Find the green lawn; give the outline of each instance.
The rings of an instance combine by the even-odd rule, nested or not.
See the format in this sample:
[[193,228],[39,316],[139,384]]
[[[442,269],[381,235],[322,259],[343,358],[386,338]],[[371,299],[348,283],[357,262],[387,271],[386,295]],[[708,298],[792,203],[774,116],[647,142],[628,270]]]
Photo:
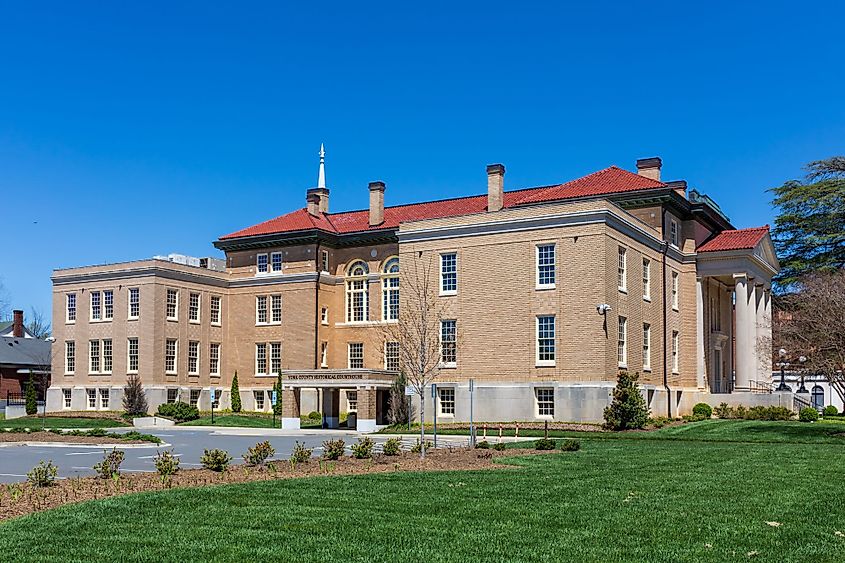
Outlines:
[[118,420],[98,418],[68,417],[55,417],[49,416],[45,418],[30,416],[12,419],[4,419],[0,420],[0,428],[29,428],[32,430],[40,430],[42,427],[42,420],[45,429],[59,428],[62,429],[81,429],[123,427],[129,425]]
[[[260,414],[239,414],[226,413],[226,414],[214,414],[214,426],[260,428],[272,428],[274,420],[272,416]],[[212,426],[210,413],[203,413],[199,419],[179,424],[182,426]],[[301,428],[320,428],[322,423],[311,420],[304,416],[301,420]],[[281,419],[276,416],[275,423],[275,428],[280,428]]]
[[[845,513],[845,483],[836,470],[845,458],[845,445],[834,443],[826,425],[713,421],[666,430],[647,439],[582,439],[582,451],[514,459],[522,468],[496,471],[413,474],[400,473],[355,477],[326,477],[133,495],[61,508],[0,524],[0,553],[12,553],[20,561],[104,561],[129,557],[133,561],[517,561],[669,561],[690,560],[835,561],[845,552]],[[802,443],[788,443],[795,436]]]

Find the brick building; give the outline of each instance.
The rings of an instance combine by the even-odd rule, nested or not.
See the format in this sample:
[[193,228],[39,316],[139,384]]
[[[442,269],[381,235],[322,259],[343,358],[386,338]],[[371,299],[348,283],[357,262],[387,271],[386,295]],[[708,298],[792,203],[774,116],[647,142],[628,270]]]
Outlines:
[[770,379],[770,280],[779,269],[767,228],[735,230],[715,201],[677,181],[662,181],[660,158],[638,160],[636,174],[614,166],[560,185],[505,191],[503,165],[487,166],[487,194],[385,208],[385,184],[369,183],[369,209],[330,213],[322,153],[318,187],[307,190],[305,207],[220,238],[213,244],[225,253],[225,265],[208,258],[191,264],[157,259],[54,271],[53,332],[64,353],[55,357],[48,409],[118,409],[127,373],[139,373],[152,407],[178,398],[208,409],[210,387],[223,390],[220,407],[227,408],[232,375],[237,371],[245,410],[270,410],[270,390],[279,371],[284,378],[284,425],[295,428],[300,411],[321,410],[328,426],[335,426],[341,411],[356,411],[359,430],[383,423],[389,387],[396,372],[396,344],[385,340],[384,325],[395,322],[406,297],[399,288],[403,264],[434,264],[438,299],[448,313],[441,326],[443,358],[436,407],[440,419],[468,420],[470,378],[475,381],[474,408],[476,420],[599,420],[620,368],[642,373],[640,380],[653,414],[684,414],[698,401],[758,404],[776,400],[766,392]]

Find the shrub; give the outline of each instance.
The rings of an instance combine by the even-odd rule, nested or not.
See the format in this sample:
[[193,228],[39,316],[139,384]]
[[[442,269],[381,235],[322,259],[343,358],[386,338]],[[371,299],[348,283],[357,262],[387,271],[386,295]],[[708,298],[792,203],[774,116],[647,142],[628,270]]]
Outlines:
[[374,442],[368,435],[362,438],[359,438],[358,443],[351,445],[352,457],[359,459],[364,459],[371,458],[373,454]]
[[701,402],[695,405],[692,410],[692,414],[703,419],[707,419],[711,418],[713,410],[709,404]]
[[263,441],[258,443],[254,446],[249,448],[243,456],[245,464],[251,466],[263,466],[267,459],[271,457],[275,454],[275,450],[272,446],[269,441]]
[[487,440],[484,440],[477,442],[475,446],[476,449],[488,449],[490,448],[490,444]]
[[277,380],[273,386],[273,390],[275,390],[277,394],[277,399],[276,403],[272,405],[273,410],[276,416],[282,416],[283,412],[283,387],[282,376],[280,372],[277,375]]
[[649,418],[647,423],[655,428],[660,429],[668,423],[672,420],[664,416],[659,416],[657,417]]
[[32,470],[27,473],[27,482],[33,487],[47,487],[52,485],[56,478],[58,470],[51,460],[46,462],[42,459]]
[[139,375],[130,375],[124,388],[123,407],[127,414],[131,416],[145,416],[148,410],[148,405]]
[[316,411],[311,411],[307,416],[308,419],[314,421],[318,422],[322,421],[322,414]]
[[103,479],[111,479],[119,475],[119,469],[125,457],[125,453],[122,451],[115,448],[110,452],[104,452],[104,459],[96,464],[92,467],[99,477]]
[[799,420],[802,422],[814,422],[818,420],[818,413],[815,408],[809,407],[805,407],[800,410],[799,415]]
[[218,472],[221,472],[226,470],[232,458],[226,451],[218,449],[205,449],[203,455],[200,460],[203,468]]
[[344,455],[345,447],[345,443],[341,438],[336,440],[327,440],[323,442],[323,452],[322,457],[327,460],[338,460]]
[[84,435],[90,437],[106,437],[109,433],[102,428],[93,428],[85,431]]
[[33,415],[37,413],[37,393],[33,373],[30,371],[25,393],[25,409],[26,415]]
[[638,373],[631,375],[624,369],[619,371],[617,384],[613,392],[613,399],[611,403],[604,411],[605,428],[615,430],[640,429],[644,427],[648,419],[649,410],[637,386]]
[[413,453],[421,453],[423,447],[427,451],[433,447],[433,443],[430,441],[425,441],[424,447],[418,438],[416,442],[412,447],[410,451]]
[[561,444],[560,449],[563,451],[576,451],[580,450],[580,441],[575,439],[565,439]]
[[238,375],[236,370],[231,385],[230,393],[231,397],[231,410],[233,413],[237,413],[241,412],[242,408],[242,404],[239,389]]
[[389,439],[384,443],[382,452],[383,451],[384,455],[389,456],[396,456],[400,455],[401,451],[401,442],[399,438],[394,437]]
[[136,430],[132,430],[125,433],[116,435],[125,440],[137,440],[151,442],[159,445],[162,441],[159,437],[153,435],[141,433]]
[[535,450],[555,450],[555,441],[547,438],[540,438],[535,443]]
[[[789,409],[785,407],[775,406],[770,406],[766,407],[762,406],[756,406],[746,410],[745,409],[743,418],[750,420],[763,420],[767,421],[790,420],[793,416],[793,412]],[[740,415],[740,406],[737,409],[737,414]]]
[[174,403],[167,403],[159,405],[157,413],[160,416],[169,418],[179,422],[183,422],[198,419],[199,417],[199,412],[197,408],[184,402],[178,401]]
[[497,451],[503,451],[506,449],[504,443],[503,443],[500,442],[493,445],[493,449]]
[[310,460],[312,455],[313,449],[306,448],[304,444],[297,441],[292,451],[291,460],[297,463],[304,463]]
[[824,416],[835,416],[838,414],[838,410],[836,406],[832,405],[829,405],[824,408],[823,413]]
[[733,410],[727,403],[723,402],[713,410],[718,418],[723,419],[727,419],[732,418]]
[[170,451],[160,451],[154,459],[155,466],[162,480],[168,480],[179,471],[180,459],[173,455],[173,450]]

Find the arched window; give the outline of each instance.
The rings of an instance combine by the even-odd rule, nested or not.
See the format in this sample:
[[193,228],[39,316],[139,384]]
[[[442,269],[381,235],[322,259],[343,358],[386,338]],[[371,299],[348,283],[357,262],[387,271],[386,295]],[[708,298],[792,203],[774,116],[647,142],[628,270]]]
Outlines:
[[382,271],[382,290],[383,294],[382,305],[382,320],[389,321],[398,320],[399,308],[399,262],[398,258],[391,258],[386,262]]
[[368,303],[367,280],[368,269],[365,263],[361,261],[357,261],[352,264],[347,271],[346,292],[346,322],[363,322],[369,320],[368,311]]
[[824,391],[820,385],[816,385],[812,388],[811,395],[811,402],[813,407],[818,408],[823,408],[824,404]]

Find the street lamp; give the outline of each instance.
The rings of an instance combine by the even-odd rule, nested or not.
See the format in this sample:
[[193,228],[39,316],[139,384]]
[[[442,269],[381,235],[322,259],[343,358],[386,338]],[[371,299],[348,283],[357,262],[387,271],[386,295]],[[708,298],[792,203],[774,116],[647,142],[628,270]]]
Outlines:
[[808,393],[804,383],[805,373],[804,369],[804,365],[807,360],[806,356],[799,356],[800,372],[800,386],[796,393]]
[[785,368],[789,366],[789,364],[786,360],[787,352],[783,347],[779,351],[780,360],[777,365],[780,367],[781,377],[780,383],[776,390],[779,391],[791,391],[790,387],[786,385],[785,380]]

